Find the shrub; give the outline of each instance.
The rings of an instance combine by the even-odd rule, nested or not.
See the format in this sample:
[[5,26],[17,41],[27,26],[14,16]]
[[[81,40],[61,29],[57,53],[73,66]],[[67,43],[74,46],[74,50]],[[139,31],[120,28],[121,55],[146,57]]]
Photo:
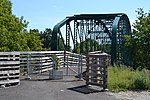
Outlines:
[[133,81],[132,85],[132,89],[140,89],[145,90],[146,89],[150,89],[150,78],[148,74],[148,71],[144,69],[145,70],[140,71],[136,71],[136,73],[132,80]]
[[148,70],[144,70],[140,71],[136,70],[137,71],[132,70],[130,67],[122,66],[118,67],[117,66],[113,67],[109,67],[108,70],[108,87],[110,91],[118,92],[120,91],[124,91],[136,89],[150,89],[150,74]]
[[117,92],[121,91],[125,91],[128,90],[131,85],[132,79],[134,73],[132,72],[130,68],[121,66],[120,67],[114,66],[116,67],[109,67],[108,76],[108,86],[109,90]]

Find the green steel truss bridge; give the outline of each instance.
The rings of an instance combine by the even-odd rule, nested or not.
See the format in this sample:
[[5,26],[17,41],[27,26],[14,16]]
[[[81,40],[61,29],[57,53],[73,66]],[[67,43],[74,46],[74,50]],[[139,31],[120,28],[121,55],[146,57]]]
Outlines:
[[[124,44],[124,40],[123,36],[126,35],[130,35],[131,28],[129,20],[127,15],[123,13],[118,13],[114,14],[83,14],[67,17],[59,23],[54,26],[52,34],[52,50],[59,51],[59,39],[61,38],[64,44],[65,49],[66,51],[70,51],[70,41],[72,41],[73,45],[73,50],[76,54],[77,50],[78,43],[80,43],[80,53],[83,53],[84,50],[82,49],[86,48],[86,53],[87,54],[92,51],[100,51],[109,53],[111,56],[111,63],[118,63],[129,64],[130,60],[129,61],[129,56],[127,52],[125,52]],[[65,34],[64,32],[62,36],[62,33],[60,29],[63,27],[67,27],[65,29]],[[87,42],[83,43],[83,41],[88,41],[86,40],[90,40],[92,41],[85,43]],[[65,35],[65,38],[63,38],[63,35]],[[89,46],[91,48],[87,49]],[[99,46],[96,45],[99,44]]]

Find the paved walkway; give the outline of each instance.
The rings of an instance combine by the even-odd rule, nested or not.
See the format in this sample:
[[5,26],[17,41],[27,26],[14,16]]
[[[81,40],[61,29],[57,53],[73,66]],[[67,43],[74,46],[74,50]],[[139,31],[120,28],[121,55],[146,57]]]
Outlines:
[[83,81],[79,81],[76,79],[74,80],[56,80],[58,81],[52,80],[40,80],[42,81],[33,80],[27,81],[29,80],[22,80],[20,85],[15,87],[7,88],[1,88],[0,91],[0,100],[117,100],[114,96],[108,95],[108,93],[107,92],[103,92],[99,90],[92,87],[93,88],[88,88],[84,86],[85,82]]

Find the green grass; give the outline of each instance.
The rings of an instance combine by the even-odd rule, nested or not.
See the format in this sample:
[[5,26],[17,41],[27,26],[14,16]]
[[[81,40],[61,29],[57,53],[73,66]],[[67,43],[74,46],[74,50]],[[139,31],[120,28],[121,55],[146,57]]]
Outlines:
[[145,70],[140,71],[136,70],[136,71],[131,70],[131,68],[123,66],[119,67],[115,66],[116,67],[109,67],[108,70],[108,89],[111,91],[117,92],[121,91],[134,90],[140,89],[141,90],[146,90],[150,89],[150,73],[149,71],[144,69]]

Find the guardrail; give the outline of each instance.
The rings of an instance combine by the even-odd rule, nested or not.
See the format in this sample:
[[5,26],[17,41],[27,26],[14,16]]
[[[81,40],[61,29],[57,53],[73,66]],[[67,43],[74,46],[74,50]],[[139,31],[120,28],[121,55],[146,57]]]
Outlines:
[[19,76],[22,75],[28,75],[27,77],[31,74],[38,73],[42,73],[47,71],[47,72],[53,69],[54,69],[54,71],[60,68],[67,68],[66,75],[69,75],[69,70],[73,71],[76,75],[78,74],[82,75],[81,73],[83,72],[83,68],[85,69],[87,66],[87,73],[88,77],[86,81],[88,85],[89,84],[92,84],[101,86],[101,85],[105,88],[107,88],[107,68],[108,64],[107,63],[108,61],[106,60],[110,60],[110,56],[102,53],[96,52],[88,54],[87,61],[86,60],[86,56],[74,53],[61,51],[41,51],[37,52],[0,52],[0,86],[4,87],[6,86],[19,84],[20,82]]
[[[57,69],[64,67],[73,71],[78,74],[83,70],[82,69],[81,67],[79,72],[79,68],[78,71],[73,70],[72,67],[77,67],[78,69],[79,66],[86,67],[86,59],[84,58],[86,58],[83,54],[82,56],[79,54],[69,52],[65,51],[67,52],[61,51],[39,51],[37,52],[20,52],[20,60],[21,74],[24,75],[22,74],[27,74],[40,73],[51,70],[52,68],[53,70],[53,66],[54,62],[55,61]],[[51,56],[54,60],[53,62],[50,58]]]
[[20,82],[19,76],[22,75],[27,75],[28,78],[30,74],[35,74],[39,73],[48,72],[53,69],[55,71],[60,69],[58,68],[65,68],[66,70],[66,75],[70,75],[69,70],[73,71],[75,74],[73,75],[83,75],[81,74],[83,71],[83,67],[85,70],[87,66],[87,73],[88,77],[86,81],[88,85],[89,84],[92,84],[101,86],[102,85],[105,89],[107,86],[107,60],[111,57],[102,53],[96,52],[93,53],[93,52],[89,54],[86,62],[86,56],[74,53],[61,51],[40,51],[38,52],[0,52],[0,86],[4,87],[7,86],[14,84],[19,84]]
[[50,59],[50,55],[44,54],[46,53],[38,52],[20,52],[20,68],[21,74],[25,74],[25,73],[29,74],[36,73],[41,73],[49,70],[52,69],[52,60]]
[[20,75],[20,69],[19,71],[20,65],[20,53],[18,52],[0,52],[0,87],[5,87],[9,86],[16,85],[20,84],[19,73]]

